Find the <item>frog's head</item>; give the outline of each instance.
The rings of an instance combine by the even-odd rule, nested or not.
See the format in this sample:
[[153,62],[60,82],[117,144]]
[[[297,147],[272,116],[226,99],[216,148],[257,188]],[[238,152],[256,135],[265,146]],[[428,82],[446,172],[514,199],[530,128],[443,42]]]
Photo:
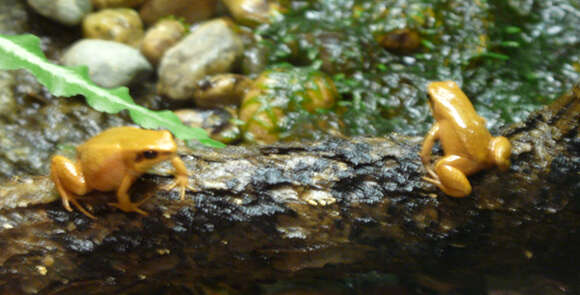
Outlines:
[[451,81],[440,81],[429,83],[427,87],[428,98],[430,107],[433,114],[436,119],[443,113],[447,113],[453,109],[454,101],[457,95],[458,86],[455,82]]
[[452,81],[438,81],[436,82],[432,82],[428,84],[427,89],[430,107],[433,115],[436,120],[443,118],[462,118],[462,113],[475,114],[475,111],[470,101],[460,88],[456,82]]
[[140,142],[134,146],[134,162],[133,166],[135,170],[144,172],[156,164],[172,158],[176,154],[177,146],[171,133],[165,130],[158,131],[152,130],[145,130],[146,132],[142,133],[143,139],[134,141],[135,143]]

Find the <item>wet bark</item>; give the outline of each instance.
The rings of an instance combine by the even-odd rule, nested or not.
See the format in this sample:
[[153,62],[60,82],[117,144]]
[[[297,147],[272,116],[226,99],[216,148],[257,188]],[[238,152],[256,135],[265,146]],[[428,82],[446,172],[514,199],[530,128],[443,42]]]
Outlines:
[[256,147],[230,147],[225,149],[188,151],[181,156],[192,173],[191,180],[197,190],[188,192],[186,200],[180,202],[177,191],[165,192],[159,188],[171,180],[171,176],[145,175],[132,187],[133,200],[152,196],[142,207],[150,216],[122,213],[106,205],[115,198],[113,193],[92,193],[80,201],[99,218],[94,221],[77,212],[69,213],[63,209],[51,184],[45,177],[18,180],[0,187],[0,294],[30,293],[73,294],[81,289],[88,294],[155,291],[158,286],[184,286],[192,289],[200,281],[217,280],[243,288],[255,281],[307,277],[342,277],[351,273],[375,270],[403,274],[429,274],[449,281],[477,279],[483,274],[535,270],[554,271],[561,275],[577,276],[580,244],[580,194],[580,137],[578,131],[580,119],[580,87],[576,88],[549,107],[530,116],[528,120],[502,131],[513,144],[512,166],[506,173],[491,169],[470,177],[474,192],[466,198],[449,198],[421,179],[425,172],[418,155],[422,139],[393,135],[386,138],[335,139],[308,144],[295,143]]

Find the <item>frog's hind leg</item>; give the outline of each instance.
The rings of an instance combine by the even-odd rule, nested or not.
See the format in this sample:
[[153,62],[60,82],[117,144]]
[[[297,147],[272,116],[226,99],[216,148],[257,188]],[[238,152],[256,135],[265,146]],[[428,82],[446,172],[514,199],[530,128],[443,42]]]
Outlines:
[[451,155],[442,158],[436,163],[434,171],[438,178],[433,179],[423,178],[426,180],[436,185],[447,195],[455,197],[465,197],[471,193],[472,187],[465,174],[471,174],[477,169],[477,165],[472,160],[455,155]]
[[78,195],[82,195],[86,194],[88,190],[84,177],[74,162],[62,156],[56,155],[51,160],[51,173],[50,175],[61,197],[63,207],[69,212],[73,211],[70,205],[71,202],[80,212],[93,219],[97,218],[94,216],[81,206],[76,199]]
[[454,167],[446,165],[442,165],[437,168],[436,171],[440,177],[438,183],[435,183],[444,193],[450,196],[457,197],[464,197],[470,194],[472,189],[471,185],[467,178],[462,171]]

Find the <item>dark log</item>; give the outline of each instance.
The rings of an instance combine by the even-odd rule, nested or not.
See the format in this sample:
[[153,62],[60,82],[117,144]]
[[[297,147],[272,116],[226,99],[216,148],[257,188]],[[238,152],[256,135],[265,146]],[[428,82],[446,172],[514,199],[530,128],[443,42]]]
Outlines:
[[143,176],[133,188],[133,200],[153,196],[141,207],[150,213],[148,217],[118,211],[105,203],[115,198],[113,193],[91,193],[80,201],[99,218],[94,221],[77,212],[70,213],[63,209],[51,184],[45,177],[18,180],[4,185],[0,192],[0,294],[36,293],[53,294],[106,294],[154,291],[161,286],[183,286],[194,289],[198,282],[218,280],[243,289],[258,281],[313,277],[335,278],[372,270],[403,274],[432,275],[449,282],[464,280],[475,282],[484,275],[542,270],[577,279],[580,243],[580,193],[580,86],[550,106],[502,132],[513,144],[512,166],[506,173],[491,169],[470,177],[474,192],[466,198],[450,198],[421,179],[425,172],[418,155],[422,138],[411,138],[394,134],[386,138],[335,139],[307,144],[297,143],[250,147],[233,147],[217,150],[202,149],[186,152],[181,156],[192,172],[191,179],[197,190],[188,192],[186,200],[180,201],[176,191],[167,192],[159,188],[172,179],[160,173]]

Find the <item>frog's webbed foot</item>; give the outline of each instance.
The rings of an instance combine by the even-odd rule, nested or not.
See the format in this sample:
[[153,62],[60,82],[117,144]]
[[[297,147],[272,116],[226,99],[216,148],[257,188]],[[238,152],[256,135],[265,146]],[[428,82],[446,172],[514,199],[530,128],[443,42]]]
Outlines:
[[[74,211],[73,210],[70,205],[70,204],[75,197],[70,195],[69,193],[65,191],[61,191],[61,190],[62,189],[58,188],[59,193],[61,198],[62,204],[65,209],[70,212]],[[77,203],[78,205],[78,202]]]
[[[438,179],[438,177],[436,173],[435,173],[429,160],[430,159],[426,159],[421,153],[419,153],[420,157],[421,157],[423,166],[429,175],[431,179]],[[424,180],[429,181],[425,178],[424,176]],[[430,180],[429,182],[431,182]]]
[[442,185],[441,184],[441,183],[437,176],[436,177],[436,174],[434,178],[426,177],[422,177],[423,180],[438,186]]
[[149,197],[148,197],[143,200],[137,203],[108,203],[108,205],[115,207],[125,212],[135,212],[148,217],[148,213],[146,211],[142,210],[138,207],[140,205],[145,201],[149,199]]
[[55,178],[54,182],[55,182],[56,187],[61,197],[62,204],[65,209],[70,212],[74,211],[73,210],[70,205],[71,202],[81,213],[92,219],[96,219],[96,217],[90,213],[82,206],[80,204],[77,200],[78,196],[75,195],[64,189],[60,182],[60,179],[56,178]]
[[187,175],[176,175],[174,181],[171,183],[167,185],[162,187],[163,190],[169,191],[175,188],[175,187],[179,187],[180,193],[180,200],[184,200],[185,198],[185,193],[186,189],[193,190],[195,189],[190,185],[189,184],[189,179]]
[[95,216],[90,213],[83,207],[80,204],[76,199],[75,197],[72,197],[68,195],[67,196],[62,198],[63,204],[63,205],[67,211],[72,212],[72,208],[70,206],[68,202],[70,201],[79,211],[88,217],[92,219],[97,219]]
[[431,182],[433,182],[428,180],[426,179],[431,179],[431,180],[439,182],[439,178],[437,174],[435,172],[430,166],[426,166],[425,168],[430,177],[424,177],[424,180]]

